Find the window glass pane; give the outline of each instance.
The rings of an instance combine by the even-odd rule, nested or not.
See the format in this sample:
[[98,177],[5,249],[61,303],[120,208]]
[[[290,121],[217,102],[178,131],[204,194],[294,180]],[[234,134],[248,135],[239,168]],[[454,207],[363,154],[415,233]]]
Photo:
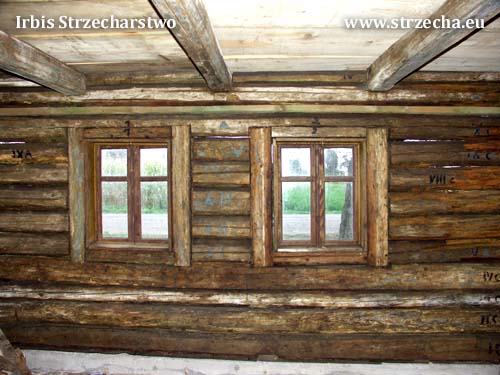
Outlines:
[[167,176],[168,166],[168,148],[140,148],[140,170],[141,176]]
[[311,187],[310,182],[282,182],[282,209],[283,213],[282,220],[282,232],[283,240],[294,241],[299,241],[310,240],[311,236]]
[[352,176],[353,162],[353,148],[324,148],[324,164],[325,176]]
[[310,148],[281,148],[281,163],[282,175],[283,177],[290,176],[310,176]]
[[141,182],[141,230],[143,239],[168,239],[168,181],[155,181],[153,182]]
[[101,176],[127,176],[127,149],[101,149]]
[[127,182],[123,181],[115,182],[106,182],[102,182],[102,232],[103,238],[128,238],[128,221],[127,188]]
[[326,240],[332,241],[353,240],[353,225],[354,221],[353,216],[353,201],[352,182],[327,182],[325,188],[325,212],[326,236]]

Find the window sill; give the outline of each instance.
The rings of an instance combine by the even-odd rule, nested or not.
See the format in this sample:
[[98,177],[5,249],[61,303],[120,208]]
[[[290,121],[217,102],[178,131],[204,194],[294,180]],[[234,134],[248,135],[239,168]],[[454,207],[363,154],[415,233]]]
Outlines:
[[273,253],[273,264],[278,265],[315,265],[338,264],[367,264],[367,253],[360,248],[351,248],[330,250],[309,248],[282,248]]

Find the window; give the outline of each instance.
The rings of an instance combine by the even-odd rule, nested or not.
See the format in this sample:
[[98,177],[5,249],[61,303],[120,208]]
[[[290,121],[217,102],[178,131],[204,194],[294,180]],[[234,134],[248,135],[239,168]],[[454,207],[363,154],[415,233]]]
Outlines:
[[277,140],[275,144],[274,172],[275,178],[275,212],[274,217],[275,239],[275,249],[278,253],[297,252],[332,251],[353,251],[357,253],[363,252],[365,239],[360,230],[365,216],[361,202],[362,188],[360,181],[361,174],[358,160],[363,149],[363,142],[285,141]]
[[114,144],[99,144],[95,146],[96,164],[96,201],[97,223],[97,240],[104,242],[123,242],[137,244],[149,242],[163,244],[168,247],[169,231],[169,148],[167,144],[130,144],[126,145]]

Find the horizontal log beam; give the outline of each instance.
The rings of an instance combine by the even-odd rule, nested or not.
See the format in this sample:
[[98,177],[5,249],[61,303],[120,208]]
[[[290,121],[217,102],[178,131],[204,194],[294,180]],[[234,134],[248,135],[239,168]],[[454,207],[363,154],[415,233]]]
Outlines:
[[176,27],[168,29],[172,35],[204,78],[209,88],[216,91],[229,91],[231,88],[231,74],[225,62],[206,10],[202,1],[196,0],[149,0],[157,12],[164,20],[174,19],[176,22]]
[[[383,91],[390,90],[395,84],[408,75],[429,62],[473,33],[478,29],[477,24],[475,28],[457,28],[435,27],[414,29],[404,35],[386,50],[368,69],[368,89],[375,91]],[[461,0],[448,0],[428,18],[439,21],[442,17],[451,20],[459,19],[462,24],[471,19],[476,20],[481,20],[485,23],[496,16],[500,11],[500,3],[496,0],[471,0],[465,2]]]
[[45,116],[49,117],[115,115],[166,115],[177,116],[186,115],[212,117],[229,116],[250,116],[305,115],[309,114],[313,115],[352,114],[383,114],[428,115],[445,115],[450,116],[477,115],[500,116],[500,107],[464,106],[412,106],[390,105],[346,105],[300,104],[274,104],[250,105],[172,106],[138,106],[134,105],[120,106],[53,107],[31,107],[15,108],[7,107],[0,108],[0,117],[22,117]]
[[12,73],[50,88],[61,93],[68,95],[79,95],[84,93],[86,88],[84,74],[79,72],[40,50],[16,38],[12,37],[1,31],[0,32],[0,68]]
[[469,307],[473,306],[487,308],[500,306],[500,292],[492,291],[435,291],[413,292],[334,292],[303,292],[299,291],[287,292],[271,292],[239,291],[167,290],[109,287],[58,286],[19,285],[0,285],[0,299],[25,299],[49,301],[54,300],[82,302],[160,303],[169,304],[217,306],[233,306],[257,308],[273,308],[277,307],[296,308],[358,309],[375,308],[433,308]]
[[342,360],[403,361],[500,362],[498,347],[500,335],[333,335],[297,335],[268,335],[177,332],[160,329],[123,329],[99,327],[84,327],[65,325],[16,325],[3,329],[12,342],[23,347],[50,348],[59,348],[65,350],[72,348],[106,351],[124,351],[132,353],[145,353],[178,356],[256,359],[263,354],[272,355],[281,360],[323,361]]
[[15,282],[53,282],[98,285],[201,289],[232,289],[245,290],[249,289],[286,290],[406,290],[471,289],[496,290],[500,284],[500,265],[468,264],[410,265],[394,266],[387,269],[379,269],[367,266],[345,267],[328,266],[314,267],[274,267],[255,269],[245,265],[227,264],[194,264],[188,269],[163,265],[142,265],[85,263],[77,266],[68,261],[56,259],[33,258],[27,259],[22,257],[2,256],[0,264],[0,278]]

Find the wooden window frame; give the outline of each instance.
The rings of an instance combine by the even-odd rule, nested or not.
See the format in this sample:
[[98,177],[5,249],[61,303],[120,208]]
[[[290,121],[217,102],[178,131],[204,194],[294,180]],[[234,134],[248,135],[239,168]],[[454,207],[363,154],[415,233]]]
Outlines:
[[[170,180],[171,168],[171,152],[170,141],[160,143],[142,142],[112,143],[94,143],[93,147],[94,159],[95,181],[94,190],[95,188],[94,200],[96,216],[96,237],[95,246],[100,247],[108,244],[121,244],[121,248],[127,248],[142,247],[146,245],[167,251],[171,249],[172,219],[171,206],[171,184]],[[166,181],[168,184],[168,236],[166,240],[160,239],[146,239],[142,238],[141,215],[141,195],[140,186],[142,181]],[[102,182],[115,181],[127,182],[127,194],[128,238],[114,238],[104,237],[102,231]],[[140,150],[148,148],[167,148],[168,155],[167,176],[140,176]],[[108,149],[127,149],[127,176],[102,176],[102,151]]]
[[[367,180],[364,171],[366,148],[365,139],[334,138],[336,139],[273,138],[273,156],[274,164],[273,168],[274,188],[273,199],[274,235],[273,260],[274,264],[327,263],[346,263],[361,264],[366,263],[366,233],[362,230],[366,225],[366,189],[362,181]],[[283,214],[282,209],[282,182],[300,182],[311,182],[311,239],[307,241],[291,241],[283,240],[282,233]],[[325,182],[353,182],[353,229],[354,237],[352,241],[326,241],[325,198]],[[281,177],[281,152],[282,148],[309,148],[311,153],[310,160],[310,176],[304,177]],[[353,171],[352,176],[324,176],[324,152],[325,148],[353,148]]]

